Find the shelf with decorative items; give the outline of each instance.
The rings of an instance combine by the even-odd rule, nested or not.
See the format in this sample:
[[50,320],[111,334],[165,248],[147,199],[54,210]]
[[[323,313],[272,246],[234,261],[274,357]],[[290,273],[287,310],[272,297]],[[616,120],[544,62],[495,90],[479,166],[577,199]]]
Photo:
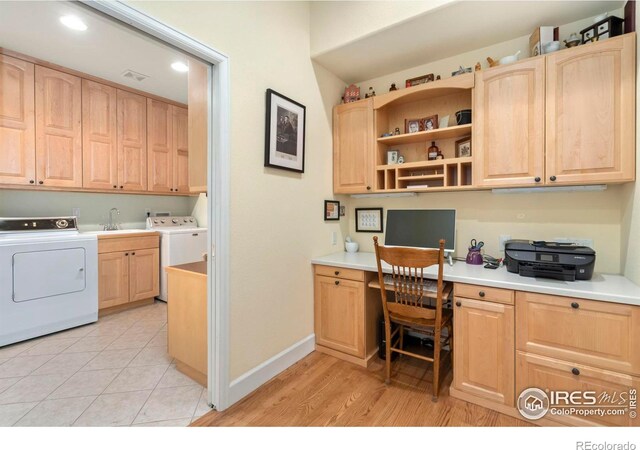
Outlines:
[[472,178],[472,157],[460,157],[456,158],[440,159],[432,161],[424,161],[399,164],[380,165],[376,167],[376,190],[386,192],[405,192],[409,191],[416,192],[473,189]]

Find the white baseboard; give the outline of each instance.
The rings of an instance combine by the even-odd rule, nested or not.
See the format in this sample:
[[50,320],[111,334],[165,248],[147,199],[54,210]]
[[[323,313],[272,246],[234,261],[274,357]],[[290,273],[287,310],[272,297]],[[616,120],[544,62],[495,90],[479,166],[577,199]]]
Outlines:
[[303,339],[235,379],[230,383],[229,394],[229,406],[237,402],[274,377],[309,354],[315,349],[315,334],[311,334]]

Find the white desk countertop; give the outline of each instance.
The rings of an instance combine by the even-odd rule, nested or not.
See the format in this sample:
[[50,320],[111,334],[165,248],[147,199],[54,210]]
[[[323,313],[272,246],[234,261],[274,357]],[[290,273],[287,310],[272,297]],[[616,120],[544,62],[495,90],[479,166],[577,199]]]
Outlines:
[[[507,271],[506,266],[494,270],[485,268],[481,265],[469,265],[463,262],[456,261],[452,267],[445,261],[444,272],[445,281],[456,282],[553,295],[574,297],[602,301],[640,306],[640,287],[622,275],[615,275],[595,273],[591,280],[570,282],[550,279],[524,277]],[[354,253],[339,252],[312,259],[311,263],[367,271],[377,271],[375,253],[360,252]],[[437,278],[437,266],[431,266],[426,271],[432,278]],[[390,265],[383,265],[383,271],[391,273]]]

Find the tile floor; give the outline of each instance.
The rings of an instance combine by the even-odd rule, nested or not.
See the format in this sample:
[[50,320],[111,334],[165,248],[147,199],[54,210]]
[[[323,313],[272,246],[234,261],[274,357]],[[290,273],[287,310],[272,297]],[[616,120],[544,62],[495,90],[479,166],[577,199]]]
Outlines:
[[206,391],[198,384],[178,371],[167,353],[166,304],[161,301],[155,304],[107,316],[92,324],[0,348],[0,426],[185,426],[210,410],[206,402]]

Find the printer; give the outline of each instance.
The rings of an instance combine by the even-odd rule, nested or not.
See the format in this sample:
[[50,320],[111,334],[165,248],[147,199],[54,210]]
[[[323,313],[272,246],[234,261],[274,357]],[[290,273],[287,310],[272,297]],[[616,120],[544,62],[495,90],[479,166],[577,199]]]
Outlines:
[[574,244],[539,241],[517,240],[510,240],[505,243],[505,264],[509,272],[518,273],[522,276],[551,278],[565,281],[588,280],[592,277],[595,264],[595,251],[591,248]]

